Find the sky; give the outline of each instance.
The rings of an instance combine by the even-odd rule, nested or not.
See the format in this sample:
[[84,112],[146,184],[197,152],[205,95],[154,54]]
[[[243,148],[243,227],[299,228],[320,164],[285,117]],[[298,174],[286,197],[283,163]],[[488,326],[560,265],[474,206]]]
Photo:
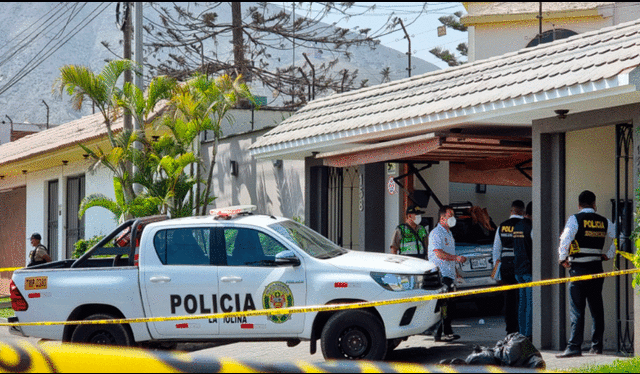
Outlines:
[[[457,11],[467,14],[461,2],[427,2],[426,12],[420,13],[424,3],[406,2],[395,2],[391,3],[381,2],[376,3],[368,2],[358,2],[350,9],[354,12],[365,12],[361,15],[352,17],[348,20],[344,20],[342,15],[335,12],[330,14],[322,21],[328,23],[337,22],[337,26],[348,28],[356,26],[363,28],[370,28],[374,31],[379,29],[380,25],[384,24],[391,14],[401,17],[411,40],[412,54],[443,69],[449,67],[446,63],[432,55],[429,50],[438,46],[447,49],[466,60],[455,51],[458,44],[467,42],[467,33],[447,28],[447,36],[437,37],[437,27],[442,25],[437,18],[443,16],[450,15]],[[396,31],[380,38],[382,44],[388,47],[393,48],[403,53],[407,53],[408,43],[401,28]],[[290,2],[284,3],[274,3],[279,5],[291,12],[292,7]],[[366,12],[365,10],[375,4],[376,6],[374,10]]]

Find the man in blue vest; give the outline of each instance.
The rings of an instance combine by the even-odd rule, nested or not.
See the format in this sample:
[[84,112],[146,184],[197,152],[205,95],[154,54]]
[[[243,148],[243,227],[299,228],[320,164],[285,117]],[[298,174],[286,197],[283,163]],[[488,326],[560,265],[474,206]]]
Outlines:
[[[614,257],[616,248],[613,241],[607,252],[603,252],[606,237],[615,238],[615,228],[613,223],[606,218],[596,213],[596,197],[593,192],[586,190],[579,195],[579,213],[569,217],[560,239],[560,245],[558,249],[560,264],[569,270],[570,277],[599,273],[603,272],[602,261],[606,261]],[[565,351],[556,357],[560,358],[582,356],[581,351],[584,333],[585,308],[588,301],[593,322],[590,354],[602,354],[603,346],[604,320],[604,311],[602,293],[604,278],[571,282],[569,288],[570,306],[571,335]]]
[[406,255],[419,258],[426,259],[426,254],[428,246],[428,231],[424,226],[420,225],[424,213],[418,206],[412,205],[406,211],[406,217],[405,222],[397,226],[394,235],[390,248],[392,254]]

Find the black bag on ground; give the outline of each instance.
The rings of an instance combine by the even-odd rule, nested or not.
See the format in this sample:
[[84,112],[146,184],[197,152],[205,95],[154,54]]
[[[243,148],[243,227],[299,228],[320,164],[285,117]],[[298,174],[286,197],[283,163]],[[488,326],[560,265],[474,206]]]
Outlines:
[[505,337],[502,341],[499,341],[493,349],[495,358],[501,366],[522,367],[541,369],[545,369],[546,365],[540,353],[529,339],[520,333],[511,333]]
[[501,365],[500,361],[495,357],[494,349],[482,346],[474,345],[473,349],[473,353],[468,356],[465,361],[467,365]]

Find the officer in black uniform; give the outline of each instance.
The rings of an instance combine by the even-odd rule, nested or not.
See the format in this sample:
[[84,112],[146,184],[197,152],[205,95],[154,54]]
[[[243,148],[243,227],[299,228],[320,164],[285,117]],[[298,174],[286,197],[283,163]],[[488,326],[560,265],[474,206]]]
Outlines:
[[[494,264],[500,263],[500,277],[502,285],[509,285],[518,283],[515,276],[514,255],[514,226],[524,218],[525,208],[524,202],[520,200],[516,200],[512,202],[509,219],[500,224],[496,233],[493,248],[493,258]],[[518,313],[519,301],[519,290],[509,290],[505,292],[505,314],[506,330],[507,334],[515,332],[519,332]]]
[[[593,192],[586,190],[579,195],[579,213],[569,217],[568,221],[560,238],[560,245],[558,249],[560,264],[569,270],[570,277],[599,273],[603,272],[602,262],[611,259],[615,254],[615,241],[611,245],[607,252],[603,251],[606,237],[615,238],[615,228],[613,223],[604,217],[596,213],[596,197]],[[588,302],[593,321],[591,348],[589,353],[602,355],[604,326],[604,311],[602,293],[604,278],[572,282],[569,287],[570,299],[570,309],[571,335],[565,351],[556,356],[560,358],[582,356],[581,347],[583,342],[585,311],[586,303]]]

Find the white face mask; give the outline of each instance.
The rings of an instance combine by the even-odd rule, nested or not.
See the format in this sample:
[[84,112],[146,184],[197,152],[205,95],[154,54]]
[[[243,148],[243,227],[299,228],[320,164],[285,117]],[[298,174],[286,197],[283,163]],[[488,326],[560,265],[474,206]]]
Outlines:
[[455,217],[451,217],[447,219],[447,225],[450,227],[454,227],[456,224],[456,219]]
[[418,225],[421,223],[421,215],[415,215],[414,222],[417,226]]

